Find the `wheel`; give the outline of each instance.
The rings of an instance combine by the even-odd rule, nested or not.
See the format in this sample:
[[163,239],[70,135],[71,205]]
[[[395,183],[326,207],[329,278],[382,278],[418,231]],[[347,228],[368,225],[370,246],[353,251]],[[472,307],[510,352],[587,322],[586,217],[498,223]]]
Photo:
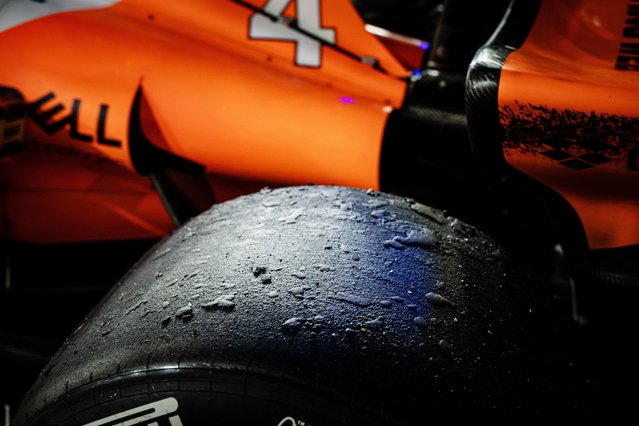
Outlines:
[[156,245],[128,273],[80,325],[46,367],[16,413],[15,424],[84,424],[95,425],[134,424],[325,425],[448,424],[466,421],[518,421],[532,418],[539,409],[537,371],[543,362],[534,355],[539,347],[539,303],[534,299],[535,285],[493,241],[471,226],[411,200],[376,192],[334,187],[299,187],[264,191],[215,206]]

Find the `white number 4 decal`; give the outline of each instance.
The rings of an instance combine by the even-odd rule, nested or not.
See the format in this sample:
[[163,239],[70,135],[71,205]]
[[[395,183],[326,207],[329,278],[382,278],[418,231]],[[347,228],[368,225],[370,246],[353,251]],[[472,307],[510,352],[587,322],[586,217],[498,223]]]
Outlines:
[[[269,0],[263,10],[269,15],[257,13],[251,17],[249,35],[254,39],[294,41],[296,44],[295,63],[300,66],[311,67],[321,67],[321,43],[319,39],[334,45],[336,39],[335,30],[321,27],[321,19],[320,0]],[[316,38],[310,36],[294,29],[287,25],[283,16],[284,11],[291,1],[295,1],[297,21],[297,27]],[[270,16],[281,18],[277,21],[273,21]]]

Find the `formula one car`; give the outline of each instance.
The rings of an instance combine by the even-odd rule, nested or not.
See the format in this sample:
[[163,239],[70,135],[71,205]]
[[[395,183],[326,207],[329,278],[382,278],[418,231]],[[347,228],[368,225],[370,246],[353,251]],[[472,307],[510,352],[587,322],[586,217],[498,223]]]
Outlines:
[[[598,423],[625,416],[632,405],[637,354],[628,336],[634,330],[639,270],[639,0],[396,1],[392,0],[186,0],[177,3],[142,0],[0,0],[0,233],[5,251],[4,320],[15,333],[2,332],[4,352],[33,354],[11,340],[25,329],[14,319],[35,303],[16,296],[15,270],[46,280],[46,264],[82,273],[86,288],[119,270],[123,246],[147,252],[108,291],[44,367],[11,421],[17,425],[258,424],[286,426],[504,423],[523,424],[545,422]],[[57,322],[29,313],[32,329],[58,328],[71,304],[84,315],[95,301],[92,296],[71,300],[64,288],[53,285],[44,301]],[[44,264],[36,254],[44,251],[55,260]]]

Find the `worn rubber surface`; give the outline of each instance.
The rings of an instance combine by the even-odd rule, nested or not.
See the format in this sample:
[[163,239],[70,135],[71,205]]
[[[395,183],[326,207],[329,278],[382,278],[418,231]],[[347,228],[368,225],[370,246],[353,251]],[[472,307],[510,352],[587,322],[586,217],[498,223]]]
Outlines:
[[434,209],[395,196],[337,187],[301,187],[265,191],[215,206],[158,244],[122,279],[69,338],[27,394],[13,424],[87,424],[149,403],[170,404],[159,424],[176,424],[169,416],[179,416],[181,424],[298,425],[451,424],[482,421],[527,423],[544,407],[536,375],[544,361],[536,356],[540,344],[534,283],[518,270],[495,243],[473,228]]

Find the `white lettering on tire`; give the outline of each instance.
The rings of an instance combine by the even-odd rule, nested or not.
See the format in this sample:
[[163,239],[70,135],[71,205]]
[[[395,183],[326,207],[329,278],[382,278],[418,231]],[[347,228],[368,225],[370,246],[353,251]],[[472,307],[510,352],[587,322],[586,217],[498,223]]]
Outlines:
[[[85,426],[99,426],[107,424],[111,426],[132,426],[175,413],[178,408],[178,401],[171,397],[121,412],[84,425]],[[171,426],[183,426],[178,414],[168,418]],[[149,426],[158,424],[155,422],[149,424]],[[120,424],[112,422],[121,420]]]

